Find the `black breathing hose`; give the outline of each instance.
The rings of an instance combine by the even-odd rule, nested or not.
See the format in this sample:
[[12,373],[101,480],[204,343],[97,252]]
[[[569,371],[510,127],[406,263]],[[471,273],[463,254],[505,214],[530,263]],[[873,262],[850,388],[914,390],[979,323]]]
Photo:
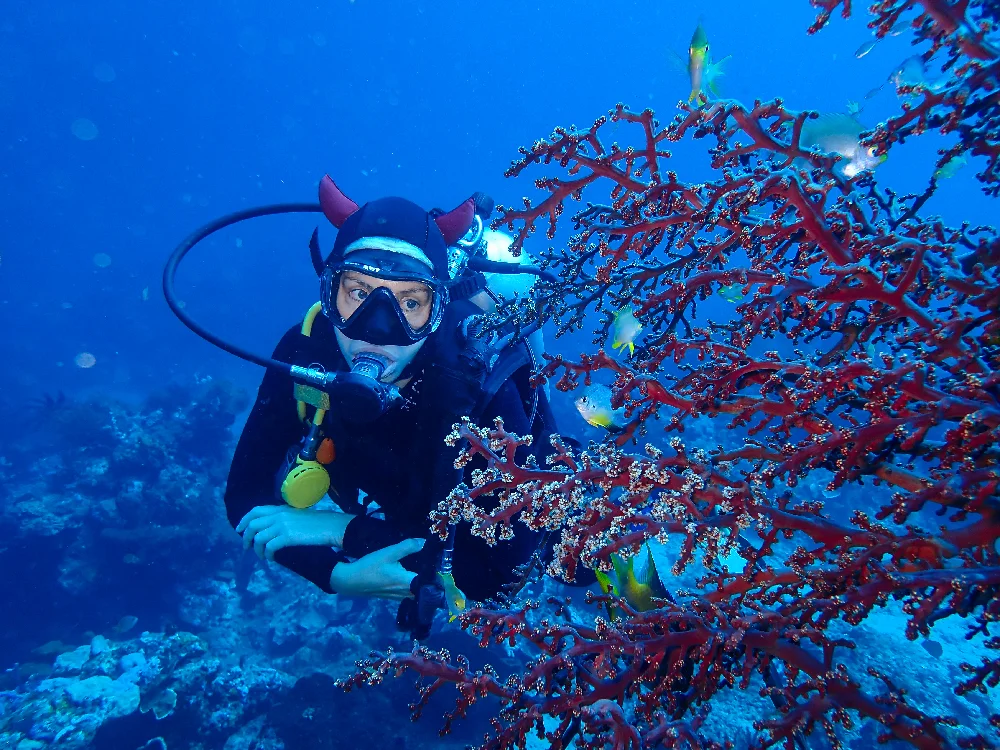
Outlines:
[[[226,341],[209,331],[189,316],[178,303],[174,287],[177,268],[189,251],[202,241],[221,229],[249,219],[272,215],[295,213],[321,213],[323,208],[317,203],[288,203],[267,205],[227,214],[199,228],[182,241],[171,253],[164,269],[162,285],[164,296],[169,307],[182,323],[203,339],[223,350],[249,362],[289,374],[293,365],[256,354]],[[557,276],[534,266],[492,261],[482,258],[471,258],[469,267],[486,272],[512,274],[530,273],[549,281],[557,281]]]
[[323,211],[318,203],[290,203],[288,204],[273,204],[231,213],[203,226],[191,234],[174,249],[168,260],[163,273],[163,293],[168,305],[176,316],[192,331],[210,343],[229,353],[255,364],[287,373],[291,372],[291,365],[268,357],[255,354],[235,345],[229,343],[212,333],[191,318],[178,303],[174,289],[175,277],[179,264],[193,247],[214,233],[233,224],[249,219],[265,216],[290,213],[317,213]]

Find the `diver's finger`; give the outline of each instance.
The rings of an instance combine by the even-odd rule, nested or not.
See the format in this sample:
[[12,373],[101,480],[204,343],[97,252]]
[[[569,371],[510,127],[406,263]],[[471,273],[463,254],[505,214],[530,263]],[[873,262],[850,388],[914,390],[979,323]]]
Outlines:
[[236,528],[237,533],[242,533],[248,524],[252,521],[258,518],[274,514],[283,510],[282,506],[272,505],[266,505],[262,506],[257,506],[251,509],[240,521]]
[[289,545],[291,540],[286,535],[278,534],[265,543],[264,548],[264,557],[270,561],[274,561],[274,556],[277,551]]
[[260,518],[251,521],[243,535],[243,546],[245,550],[249,549],[255,542],[255,537],[268,529],[274,528],[277,526],[271,518]]
[[251,520],[247,525],[243,535],[243,543],[244,549],[249,549],[253,542],[255,536],[271,525],[271,520],[266,517]]
[[426,543],[426,539],[418,538],[411,538],[385,548],[376,552],[381,559],[381,562],[396,562],[407,556],[420,551]]
[[253,545],[256,553],[261,560],[265,560],[265,546],[274,539],[281,535],[281,531],[274,527],[270,527],[256,534]]

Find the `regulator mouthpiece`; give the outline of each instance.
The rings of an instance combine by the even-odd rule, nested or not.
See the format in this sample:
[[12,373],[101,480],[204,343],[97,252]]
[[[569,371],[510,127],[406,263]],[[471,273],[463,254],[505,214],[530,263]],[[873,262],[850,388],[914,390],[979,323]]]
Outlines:
[[331,410],[349,422],[360,423],[371,422],[403,400],[396,386],[379,381],[387,368],[388,362],[385,358],[369,353],[363,353],[354,358],[350,373],[339,375],[335,387],[330,390]]
[[351,373],[365,376],[377,381],[379,381],[387,368],[388,363],[385,358],[369,353],[361,353],[354,358]]

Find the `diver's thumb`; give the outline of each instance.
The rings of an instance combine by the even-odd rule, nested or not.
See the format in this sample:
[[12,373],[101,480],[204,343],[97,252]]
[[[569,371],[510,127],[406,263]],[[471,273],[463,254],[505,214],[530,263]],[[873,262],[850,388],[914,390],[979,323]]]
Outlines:
[[389,560],[394,561],[398,561],[405,557],[418,552],[423,549],[427,539],[417,538],[410,538],[386,548],[384,552]]

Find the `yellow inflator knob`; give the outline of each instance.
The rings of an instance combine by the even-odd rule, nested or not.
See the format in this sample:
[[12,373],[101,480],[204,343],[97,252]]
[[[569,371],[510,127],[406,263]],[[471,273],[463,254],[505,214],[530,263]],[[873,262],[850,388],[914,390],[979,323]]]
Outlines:
[[281,486],[281,494],[286,503],[295,508],[307,508],[319,502],[328,493],[330,486],[330,478],[325,468],[316,461],[304,461],[299,459],[294,467],[289,471]]

